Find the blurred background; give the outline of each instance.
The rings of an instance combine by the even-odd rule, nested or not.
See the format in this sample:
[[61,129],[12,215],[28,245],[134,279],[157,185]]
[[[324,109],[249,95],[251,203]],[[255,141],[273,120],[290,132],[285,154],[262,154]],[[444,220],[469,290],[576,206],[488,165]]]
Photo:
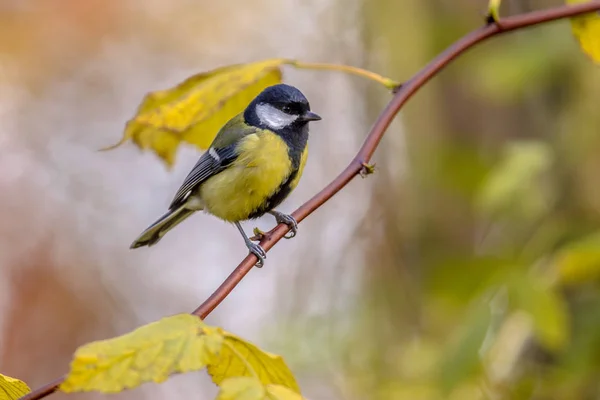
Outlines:
[[[355,181],[301,224],[299,235],[274,247],[264,269],[252,271],[207,320],[283,356],[299,379],[305,395],[312,399],[600,399],[600,198],[599,71],[580,51],[566,20],[492,39],[460,58],[422,90],[407,105],[385,137],[374,158],[377,174]],[[487,1],[479,0],[220,0],[0,0],[0,371],[37,387],[66,373],[74,348],[87,342],[112,337],[168,315],[191,311],[216,288],[247,252],[234,228],[204,214],[191,218],[152,249],[128,250],[130,242],[163,212],[200,152],[189,146],[180,147],[175,167],[169,171],[153,153],[141,153],[132,143],[110,152],[96,151],[119,140],[125,124],[147,92],[170,87],[192,74],[222,65],[278,57],[347,64],[368,68],[402,82],[447,46],[482,23]],[[290,212],[328,183],[350,161],[390,94],[376,84],[337,73],[284,70],[284,80],[302,89],[324,121],[312,125],[309,162],[302,182],[281,209]],[[133,399],[214,398],[216,389],[202,371],[176,376],[161,385],[151,384],[112,397]],[[560,4],[549,0],[504,0],[502,12],[507,15]],[[273,218],[263,218],[257,226],[270,230]],[[106,398],[88,393],[73,398]]]

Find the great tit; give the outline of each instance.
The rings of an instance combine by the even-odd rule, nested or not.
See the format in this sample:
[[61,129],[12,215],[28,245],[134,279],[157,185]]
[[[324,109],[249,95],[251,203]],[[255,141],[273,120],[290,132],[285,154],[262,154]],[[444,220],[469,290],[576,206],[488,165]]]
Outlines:
[[241,113],[234,117],[223,126],[207,151],[203,153],[174,196],[167,213],[144,231],[131,245],[131,249],[155,244],[171,229],[195,212],[203,210],[225,221],[234,223],[241,234],[249,251],[258,257],[257,267],[263,267],[267,254],[259,245],[252,242],[244,232],[239,222],[257,218],[267,213],[273,215],[278,223],[284,223],[290,227],[292,238],[297,232],[297,223],[293,217],[275,210],[297,185],[301,176],[307,159],[308,122],[321,120],[320,116],[310,110],[309,102],[297,88],[284,84],[279,84],[265,88]]

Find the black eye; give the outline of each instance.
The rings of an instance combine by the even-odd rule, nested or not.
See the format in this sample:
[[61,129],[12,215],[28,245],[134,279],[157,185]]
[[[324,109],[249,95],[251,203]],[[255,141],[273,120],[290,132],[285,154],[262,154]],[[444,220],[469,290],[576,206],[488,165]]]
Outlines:
[[292,108],[288,105],[284,105],[281,109],[284,113],[291,114],[292,112]]

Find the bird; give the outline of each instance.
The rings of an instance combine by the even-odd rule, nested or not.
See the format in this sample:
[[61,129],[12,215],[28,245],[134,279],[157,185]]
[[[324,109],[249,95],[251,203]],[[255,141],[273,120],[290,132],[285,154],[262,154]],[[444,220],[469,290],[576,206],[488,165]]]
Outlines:
[[175,194],[166,213],[139,235],[131,245],[131,249],[155,245],[169,231],[197,211],[203,211],[229,223],[233,223],[240,232],[249,251],[257,257],[256,267],[262,267],[266,259],[266,253],[259,244],[253,243],[245,233],[240,222],[255,219],[267,214],[274,216],[277,223],[285,223],[291,232],[287,239],[297,234],[297,222],[294,217],[275,210],[297,186],[302,175],[308,157],[309,122],[322,120],[320,116],[311,110],[309,102],[303,93],[294,86],[282,83],[267,87],[254,98],[244,110],[229,120],[219,131],[207,151],[201,155]]

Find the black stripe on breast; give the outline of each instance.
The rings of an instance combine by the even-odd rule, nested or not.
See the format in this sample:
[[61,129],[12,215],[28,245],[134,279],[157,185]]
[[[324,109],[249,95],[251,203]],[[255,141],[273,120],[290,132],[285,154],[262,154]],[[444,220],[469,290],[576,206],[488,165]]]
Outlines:
[[248,219],[254,219],[259,218],[269,211],[280,205],[291,192],[291,183],[298,173],[298,168],[296,168],[282,184],[277,191],[268,198],[259,208],[249,215]]
[[294,127],[289,129],[285,129],[277,133],[286,143],[288,147],[288,153],[291,163],[291,172],[287,179],[283,181],[278,190],[265,200],[261,206],[249,215],[248,219],[255,219],[260,217],[269,211],[281,204],[292,191],[291,184],[298,174],[301,161],[302,154],[306,148],[308,137],[308,125],[305,123],[302,127],[298,128]]

